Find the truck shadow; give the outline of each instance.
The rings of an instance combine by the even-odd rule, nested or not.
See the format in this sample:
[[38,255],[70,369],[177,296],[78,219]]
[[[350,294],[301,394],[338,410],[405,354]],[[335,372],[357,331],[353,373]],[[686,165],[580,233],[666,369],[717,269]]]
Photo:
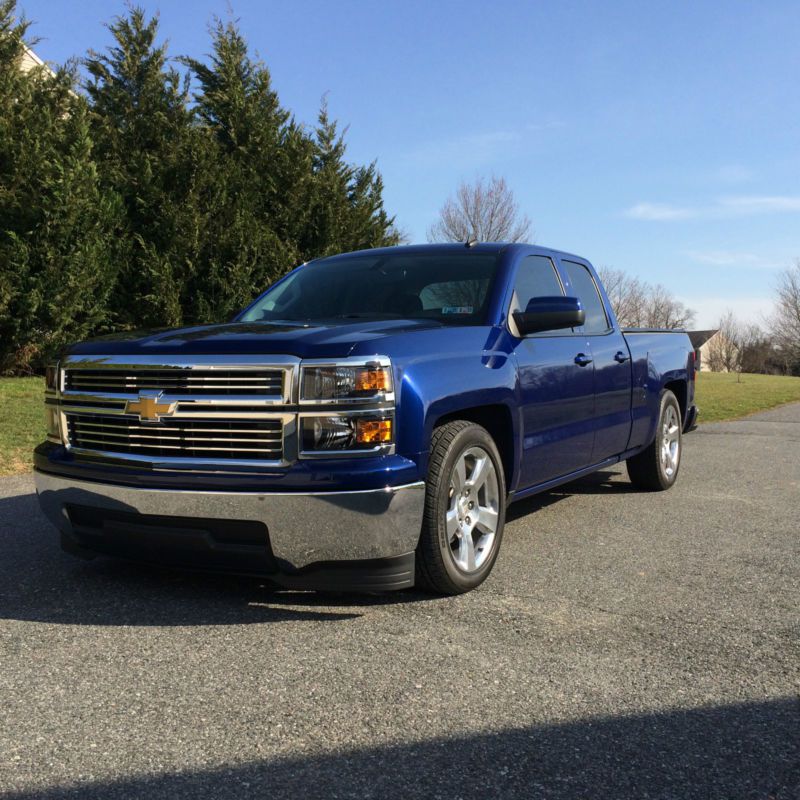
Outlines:
[[793,800],[800,796],[800,705],[795,698],[576,720],[568,723],[541,724],[406,743],[198,768],[5,793],[7,800],[70,800],[114,797],[155,799],[180,797],[225,799],[230,798],[395,798],[545,798],[549,800],[671,798],[706,800],[729,798],[755,798]]
[[[575,481],[562,485],[550,490],[516,502],[509,506],[506,521],[511,522],[574,495],[609,495],[609,496],[640,492],[633,485],[628,482],[623,472],[617,469],[599,471]],[[624,475],[620,481],[620,474]]]
[[[0,498],[0,618],[70,625],[147,626],[182,626],[260,624],[293,620],[342,622],[360,617],[368,608],[388,604],[436,602],[442,598],[415,590],[379,595],[278,591],[262,580],[204,573],[194,573],[100,557],[88,563],[61,553],[57,534],[41,513],[35,493]],[[511,505],[507,518],[510,522],[574,494],[622,493],[632,490],[628,483],[612,480],[618,473],[605,471]]]
[[0,498],[0,618],[70,625],[153,626],[236,625],[288,621],[348,621],[362,616],[361,608],[385,603],[416,602],[433,599],[430,595],[414,592],[372,597],[301,592],[277,592],[264,581],[252,578],[183,571],[105,558],[83,561],[61,552],[57,533],[40,511],[35,493]]

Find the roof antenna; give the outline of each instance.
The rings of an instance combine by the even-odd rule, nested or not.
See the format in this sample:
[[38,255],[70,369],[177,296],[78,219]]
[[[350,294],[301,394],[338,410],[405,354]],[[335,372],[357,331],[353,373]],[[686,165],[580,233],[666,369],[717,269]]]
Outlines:
[[474,246],[478,243],[478,239],[473,236],[469,236],[465,244],[466,248],[470,248]]

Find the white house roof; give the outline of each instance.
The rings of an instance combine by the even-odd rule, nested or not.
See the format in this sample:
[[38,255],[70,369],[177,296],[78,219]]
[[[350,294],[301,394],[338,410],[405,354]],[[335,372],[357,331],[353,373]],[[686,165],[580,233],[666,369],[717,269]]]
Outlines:
[[37,67],[44,67],[52,73],[52,71],[48,65],[32,50],[23,44],[24,50],[21,62],[21,68],[23,72],[28,72]]

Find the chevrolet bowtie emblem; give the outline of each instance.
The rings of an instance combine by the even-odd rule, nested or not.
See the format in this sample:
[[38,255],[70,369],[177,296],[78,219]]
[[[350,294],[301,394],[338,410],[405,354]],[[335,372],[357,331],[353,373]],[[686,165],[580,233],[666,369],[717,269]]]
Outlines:
[[145,422],[157,422],[163,417],[174,415],[177,406],[177,402],[159,402],[162,392],[158,391],[153,392],[140,392],[137,400],[128,400],[125,407],[125,413],[132,414],[138,414],[140,421]]

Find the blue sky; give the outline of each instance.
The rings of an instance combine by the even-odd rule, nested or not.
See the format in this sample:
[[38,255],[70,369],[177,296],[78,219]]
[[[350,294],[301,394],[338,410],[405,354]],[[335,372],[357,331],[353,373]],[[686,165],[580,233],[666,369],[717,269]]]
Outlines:
[[[460,181],[491,174],[505,176],[534,225],[536,243],[582,254],[598,265],[614,266],[668,287],[698,312],[698,326],[711,326],[726,307],[755,322],[768,311],[778,273],[800,255],[800,2],[491,2],[419,0],[396,2],[271,2],[251,0],[143,0],[146,10],[158,13],[172,54],[203,55],[209,51],[208,22],[231,7],[252,47],[267,62],[283,103],[302,121],[313,123],[322,95],[327,92],[332,112],[347,124],[350,158],[362,162],[376,159],[385,178],[387,206],[414,241],[422,241],[439,207]],[[35,48],[40,57],[57,62],[110,42],[103,23],[123,9],[122,2],[19,0],[41,41]]]

